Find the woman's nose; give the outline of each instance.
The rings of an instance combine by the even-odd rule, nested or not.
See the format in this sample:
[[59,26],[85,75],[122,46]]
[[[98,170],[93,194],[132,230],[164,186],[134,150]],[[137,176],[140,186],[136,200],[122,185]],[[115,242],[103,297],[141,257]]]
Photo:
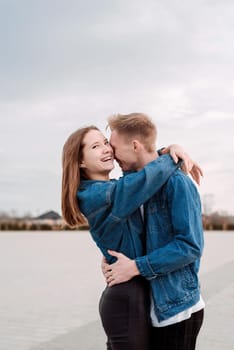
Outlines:
[[105,153],[110,152],[112,153],[113,152],[112,147],[108,144],[106,145],[104,145],[104,151]]

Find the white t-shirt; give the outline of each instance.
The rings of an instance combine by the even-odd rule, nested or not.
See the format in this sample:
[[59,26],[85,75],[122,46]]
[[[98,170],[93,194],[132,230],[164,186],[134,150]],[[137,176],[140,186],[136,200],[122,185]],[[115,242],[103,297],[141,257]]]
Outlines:
[[200,300],[193,306],[169,318],[163,321],[159,322],[156,315],[155,315],[153,302],[152,295],[151,297],[151,313],[150,311],[151,320],[153,327],[163,327],[171,325],[185,320],[190,318],[192,314],[198,311],[199,311],[205,307],[205,305],[204,301],[200,295]]

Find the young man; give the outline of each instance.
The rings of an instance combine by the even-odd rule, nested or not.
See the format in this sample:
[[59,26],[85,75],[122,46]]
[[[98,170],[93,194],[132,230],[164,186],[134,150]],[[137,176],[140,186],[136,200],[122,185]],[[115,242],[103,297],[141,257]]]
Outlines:
[[[191,179],[180,170],[176,170],[171,176],[162,189],[145,204],[142,213],[145,221],[146,235],[145,243],[146,255],[132,260],[117,252],[109,252],[118,258],[117,262],[111,265],[103,264],[103,268],[109,286],[124,282],[137,275],[141,275],[150,281],[152,298],[151,313],[152,325],[153,349],[164,350],[194,350],[196,345],[196,339],[202,324],[204,304],[200,294],[198,275],[200,260],[204,246],[200,198],[197,190]],[[127,115],[117,115],[109,118],[108,122],[112,132],[110,142],[114,150],[115,156],[123,171],[138,171],[158,156],[155,150],[156,127],[146,115],[138,113]]]

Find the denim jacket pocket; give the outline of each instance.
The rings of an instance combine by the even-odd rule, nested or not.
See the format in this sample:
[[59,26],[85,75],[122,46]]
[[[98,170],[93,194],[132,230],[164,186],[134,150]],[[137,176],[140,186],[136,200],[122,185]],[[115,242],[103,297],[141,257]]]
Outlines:
[[197,284],[196,277],[193,273],[189,265],[184,267],[167,275],[159,276],[154,280],[151,283],[154,295],[157,295],[156,302],[157,308],[160,313],[164,312],[171,308],[173,308],[177,305],[181,305],[193,297],[193,292],[197,291]]

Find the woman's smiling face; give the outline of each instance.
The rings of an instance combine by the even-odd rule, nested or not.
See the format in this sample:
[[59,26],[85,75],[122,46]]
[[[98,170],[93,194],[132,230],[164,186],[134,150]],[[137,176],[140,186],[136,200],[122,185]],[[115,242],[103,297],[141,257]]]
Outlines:
[[114,160],[112,147],[111,147],[107,138],[98,130],[91,130],[84,136],[82,144],[83,144],[82,155],[83,155],[82,160],[80,167],[84,172],[88,179],[99,180],[105,180],[109,179],[109,174],[114,167]]

